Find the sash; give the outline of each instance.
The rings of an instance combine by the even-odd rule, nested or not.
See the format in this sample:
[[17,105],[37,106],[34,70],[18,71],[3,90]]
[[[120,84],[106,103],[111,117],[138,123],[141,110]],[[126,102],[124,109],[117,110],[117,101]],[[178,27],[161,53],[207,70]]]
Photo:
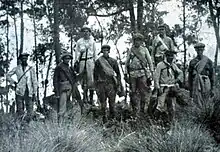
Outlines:
[[157,37],[158,41],[162,43],[162,47],[161,45],[160,48],[162,50],[169,50],[167,46],[158,34]]
[[60,65],[60,69],[62,70],[69,81],[73,86],[74,82],[72,78],[73,78],[72,73],[71,75],[71,70],[68,66],[64,66],[62,62]]
[[103,72],[104,71],[106,75],[111,76],[115,76],[115,71],[114,70],[107,60],[102,56],[98,59],[100,63],[100,64],[103,68]]
[[146,56],[142,56],[144,55],[140,53],[141,52],[137,50],[139,49],[132,48],[131,50],[136,57],[141,61],[141,65],[145,72],[145,75],[148,79],[150,75],[150,72],[147,68],[148,63],[145,57]]

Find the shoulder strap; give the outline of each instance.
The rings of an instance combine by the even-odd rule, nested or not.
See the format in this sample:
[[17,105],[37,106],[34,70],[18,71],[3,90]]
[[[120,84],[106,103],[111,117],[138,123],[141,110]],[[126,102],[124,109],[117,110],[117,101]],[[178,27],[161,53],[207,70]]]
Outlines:
[[17,85],[19,83],[24,76],[32,67],[33,66],[29,67],[29,69],[25,71],[19,79],[18,78]]
[[[136,49],[131,49],[131,50],[134,54],[141,62],[141,63],[145,63],[143,64],[147,65],[147,61],[146,60],[141,54],[136,51],[134,50]],[[142,66],[143,66],[143,65],[142,64]]]
[[199,75],[201,73],[205,66],[208,60],[208,57],[204,56],[195,66],[195,68]]

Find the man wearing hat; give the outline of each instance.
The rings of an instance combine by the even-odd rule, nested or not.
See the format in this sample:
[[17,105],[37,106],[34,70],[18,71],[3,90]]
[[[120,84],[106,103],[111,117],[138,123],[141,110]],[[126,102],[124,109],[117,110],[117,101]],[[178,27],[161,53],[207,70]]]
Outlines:
[[[26,107],[27,114],[27,118],[31,118],[33,113],[33,102],[32,98],[36,97],[37,87],[36,71],[35,71],[34,67],[28,65],[27,61],[28,59],[29,54],[25,53],[23,53],[19,55],[18,60],[20,60],[20,64],[16,67],[11,70],[7,75],[7,79],[11,84],[15,84],[16,104],[17,109],[16,112],[19,117],[20,117],[24,114],[24,110]],[[16,81],[11,77],[14,75],[18,76],[17,77],[17,81]],[[25,108],[24,106],[25,104]]]
[[81,100],[79,92],[76,85],[76,76],[73,70],[69,67],[69,63],[71,59],[73,59],[72,55],[68,52],[64,52],[61,54],[61,58],[62,62],[59,63],[55,69],[54,73],[53,82],[54,90],[55,94],[59,101],[58,110],[58,116],[59,120],[60,120],[64,119],[67,115],[66,114],[67,108],[68,106],[66,105],[70,104],[70,99],[71,93],[75,93],[75,97],[77,100]]
[[151,96],[158,96],[158,101],[157,110],[159,111],[160,115],[162,118],[162,120],[166,120],[162,117],[168,116],[168,122],[170,122],[173,118],[175,114],[175,110],[176,100],[175,95],[180,83],[184,82],[183,81],[183,73],[173,61],[175,56],[176,52],[172,51],[166,51],[164,60],[158,63],[155,72],[155,88],[157,91]]
[[153,62],[155,66],[156,67],[159,62],[162,61],[163,61],[164,53],[164,52],[169,51],[174,51],[174,45],[172,39],[166,35],[166,27],[163,23],[163,25],[158,26],[158,35],[154,38],[153,43],[153,47],[151,55],[152,57]]
[[[97,54],[96,49],[95,42],[92,36],[91,35],[91,29],[86,25],[82,27],[81,32],[83,33],[83,37],[78,40],[76,44],[75,57],[75,63],[78,62],[79,62],[79,73],[83,73],[85,70],[85,76],[83,76],[82,87],[84,91],[83,100],[86,102],[90,102],[88,103],[93,104],[94,85],[94,76],[93,78],[94,66],[95,61],[97,58]],[[89,91],[89,101],[88,98],[88,89]]]
[[125,65],[125,80],[128,84],[129,82],[131,92],[130,94],[131,104],[134,116],[135,117],[139,115],[144,113],[145,104],[149,105],[148,104],[150,92],[150,87],[147,80],[152,76],[153,78],[153,70],[154,70],[152,61],[148,50],[146,47],[142,46],[144,40],[144,36],[139,33],[137,33],[133,35],[133,45],[128,53],[127,58]]
[[214,70],[213,63],[207,56],[203,55],[205,44],[201,43],[197,43],[194,47],[196,52],[197,52],[197,56],[193,59],[190,62],[188,72],[189,70],[188,80],[190,92],[190,97],[192,97],[195,103],[196,103],[200,106],[202,106],[204,102],[208,101],[209,97],[215,95],[213,94],[214,80]]
[[101,109],[103,117],[103,122],[105,123],[107,120],[106,112],[107,104],[107,99],[108,97],[109,107],[109,115],[110,119],[113,119],[115,116],[115,99],[117,92],[118,85],[122,84],[121,83],[121,77],[118,64],[116,60],[110,57],[109,58],[110,46],[108,45],[103,45],[101,48],[101,53],[103,53],[103,55],[97,59],[95,63],[94,76],[97,92],[98,97],[101,105]]

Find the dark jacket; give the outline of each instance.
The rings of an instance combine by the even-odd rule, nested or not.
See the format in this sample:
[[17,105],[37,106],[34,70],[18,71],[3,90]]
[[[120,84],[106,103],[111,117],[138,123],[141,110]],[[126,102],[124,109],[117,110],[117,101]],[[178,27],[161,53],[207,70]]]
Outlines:
[[61,62],[60,65],[59,63],[55,69],[54,73],[53,82],[55,94],[59,94],[60,81],[61,82],[70,81],[68,82],[72,85],[74,85],[76,82],[76,76],[73,70],[67,65]]
[[[102,66],[101,65],[99,61],[99,58],[97,61],[96,59],[94,71],[94,76],[95,82],[102,82],[111,80],[114,78],[107,76],[109,75],[106,75],[104,71]],[[115,72],[117,76],[116,77],[119,83],[121,81],[121,77],[119,67],[117,62],[118,61],[110,57],[107,58],[105,58],[111,66]]]
[[[214,83],[214,73],[213,62],[209,59],[208,58],[207,62],[202,71],[200,74],[203,75],[205,75],[209,77],[211,84],[211,89],[213,89]],[[194,74],[193,74],[196,69],[196,65],[200,60],[199,61],[198,57],[194,58],[194,59],[190,61],[188,72],[189,72],[188,78],[189,88],[191,92],[193,90],[191,90],[193,87],[193,80],[195,76]]]

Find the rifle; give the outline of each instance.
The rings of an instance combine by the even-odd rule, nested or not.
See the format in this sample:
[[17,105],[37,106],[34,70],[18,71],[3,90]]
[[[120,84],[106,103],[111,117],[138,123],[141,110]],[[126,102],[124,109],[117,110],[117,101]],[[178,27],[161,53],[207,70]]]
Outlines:
[[[119,64],[121,68],[123,75],[125,75],[125,72],[123,68],[122,63],[121,57],[118,47],[117,49],[117,44],[116,46],[116,50],[118,54],[118,57],[117,57],[119,60]],[[128,88],[128,84],[126,82],[125,85],[125,104],[127,104],[127,93],[130,91],[126,88]],[[120,85],[121,85],[121,84],[120,83]]]
[[85,61],[83,73],[84,73],[84,78],[86,79],[83,79],[83,88],[84,94],[83,95],[83,99],[86,99],[88,103],[87,91],[88,87],[88,83],[87,70],[87,62],[88,48],[86,50]]

